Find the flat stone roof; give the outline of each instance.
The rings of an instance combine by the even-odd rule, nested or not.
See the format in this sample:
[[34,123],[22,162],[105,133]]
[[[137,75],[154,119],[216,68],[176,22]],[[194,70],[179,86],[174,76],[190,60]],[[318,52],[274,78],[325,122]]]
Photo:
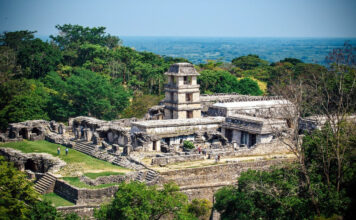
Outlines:
[[266,106],[281,105],[292,105],[292,103],[290,101],[286,100],[263,100],[261,101],[252,101],[234,102],[220,103],[216,103],[212,106],[214,107],[231,108],[250,108]]
[[190,63],[186,63],[186,62],[184,63],[176,63],[171,65],[169,69],[165,74],[166,75],[175,75],[180,76],[197,75],[195,76],[200,75],[196,70],[194,67],[194,65]]
[[144,127],[148,128],[165,127],[187,126],[193,125],[197,125],[214,124],[221,123],[225,121],[225,117],[206,117],[202,118],[198,118],[184,119],[179,119],[159,120],[149,120],[145,121],[133,122],[130,124],[133,126]]
[[251,122],[261,124],[284,124],[285,122],[284,120],[274,119],[276,118],[270,119],[266,119],[266,118],[250,116],[246,115],[238,114],[232,114],[234,115],[227,116],[226,119],[228,120],[229,118],[234,119],[238,119],[242,121]]

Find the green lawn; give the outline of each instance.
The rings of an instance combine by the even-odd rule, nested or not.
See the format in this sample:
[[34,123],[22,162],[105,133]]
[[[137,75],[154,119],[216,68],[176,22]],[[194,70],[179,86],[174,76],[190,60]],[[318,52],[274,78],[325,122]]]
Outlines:
[[[48,153],[65,161],[68,164],[57,173],[63,176],[79,176],[85,173],[99,173],[106,172],[125,173],[131,170],[118,166],[114,165],[108,162],[100,160],[80,152],[73,149],[69,149],[68,155],[65,155],[65,147],[60,145],[51,143],[43,140],[39,141],[31,141],[23,140],[25,141],[17,142],[1,143],[0,147],[7,147],[19,150],[25,153]],[[61,150],[61,154],[57,156],[57,149],[59,146]]]
[[61,206],[71,206],[75,205],[75,204],[65,199],[54,193],[50,193],[42,195],[42,198],[45,200],[49,200],[52,204],[52,205],[56,207]]
[[123,175],[125,174],[121,172],[117,172],[105,171],[106,172],[94,173],[84,173],[84,175],[92,179],[95,179],[102,176],[118,175]]
[[96,186],[89,185],[85,183],[80,181],[79,177],[63,177],[62,179],[67,182],[71,185],[79,188],[96,189],[105,188],[110,186],[119,185],[118,183],[103,184]]

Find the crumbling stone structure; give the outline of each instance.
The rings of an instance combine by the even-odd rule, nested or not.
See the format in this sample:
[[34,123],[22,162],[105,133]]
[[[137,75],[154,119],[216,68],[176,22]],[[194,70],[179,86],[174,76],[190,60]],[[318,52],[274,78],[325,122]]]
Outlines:
[[52,156],[52,155],[45,153],[23,153],[20,151],[14,149],[8,148],[0,148],[0,156],[2,156],[8,161],[9,161],[13,162],[15,167],[22,171],[28,170],[37,173],[56,172],[60,170],[60,168],[66,165],[66,163],[58,158]]
[[44,120],[35,120],[31,121],[27,121],[18,123],[11,123],[6,133],[8,135],[6,135],[8,139],[17,140],[27,139],[30,140],[43,140],[45,136],[46,129],[50,128],[49,127],[49,122]]
[[[111,121],[100,120],[95,118],[82,116],[70,119],[67,126],[53,121],[49,122],[40,120],[11,124],[6,135],[0,136],[2,140],[11,139],[15,140],[26,139],[33,140],[44,139],[71,147],[101,159],[114,161],[116,156],[128,155],[134,152],[148,152],[177,153],[183,151],[183,142],[188,140],[194,143],[196,147],[204,149],[224,149],[228,151],[233,151],[245,146],[249,148],[255,145],[267,143],[272,141],[277,130],[287,131],[291,125],[287,122],[288,116],[294,109],[293,105],[280,97],[256,96],[250,96],[235,94],[200,95],[197,80],[198,73],[192,64],[186,63],[177,63],[172,65],[165,74],[168,78],[168,82],[165,86],[165,98],[161,105],[152,107],[142,121],[134,118]],[[204,112],[205,117],[201,117],[202,107]],[[165,161],[175,161],[166,157]],[[192,155],[197,152],[191,151]]]

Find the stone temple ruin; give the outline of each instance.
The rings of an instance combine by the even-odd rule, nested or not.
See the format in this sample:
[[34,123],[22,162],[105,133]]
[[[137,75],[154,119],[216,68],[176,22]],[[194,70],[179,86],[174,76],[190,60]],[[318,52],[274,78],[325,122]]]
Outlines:
[[61,123],[51,122],[40,120],[9,124],[8,131],[0,136],[0,141],[12,141],[24,139],[33,140],[45,139],[57,143],[63,144],[96,157],[110,161],[119,161],[117,157],[134,158],[139,155],[151,155],[153,165],[156,161],[155,157],[188,157],[197,153],[197,149],[188,152],[182,147],[185,140],[193,142],[197,148],[212,156],[223,154],[238,155],[240,151],[245,153],[250,151],[252,156],[258,147],[258,153],[265,152],[266,154],[283,149],[277,146],[275,135],[276,129],[280,132],[287,131],[290,126],[286,112],[293,112],[293,106],[290,102],[279,97],[257,96],[250,96],[235,94],[200,95],[197,79],[198,73],[191,63],[177,63],[172,65],[165,74],[169,80],[165,87],[165,97],[161,105],[152,107],[144,119],[125,119],[110,121],[105,121],[94,118],[82,116],[70,119],[67,126]]
[[[177,63],[172,65],[165,74],[169,80],[165,87],[165,98],[160,105],[151,107],[143,119],[130,118],[111,121],[106,121],[84,116],[69,119],[68,124],[38,120],[11,124],[6,132],[0,135],[0,141],[39,140],[43,139],[69,147],[92,156],[137,171],[127,179],[144,181],[148,184],[162,184],[171,180],[176,181],[191,198],[199,197],[212,199],[212,194],[218,187],[234,183],[238,174],[248,168],[264,168],[274,163],[273,161],[259,162],[252,165],[244,165],[236,160],[226,161],[227,165],[212,168],[186,169],[181,172],[175,171],[159,172],[158,168],[174,164],[186,162],[212,160],[218,156],[226,158],[232,158],[250,156],[258,156],[288,153],[288,148],[275,136],[276,132],[287,132],[293,126],[287,118],[294,108],[290,102],[279,97],[259,96],[250,96],[235,94],[200,95],[197,79],[198,73],[192,64],[186,63]],[[84,198],[72,198],[73,193],[63,193],[69,188],[57,180],[59,185],[53,186],[55,191],[64,197],[79,204],[86,203]],[[191,141],[196,149],[187,149],[183,147],[185,141]],[[105,195],[114,191],[106,192],[97,194]],[[194,188],[188,188],[194,184]],[[200,184],[202,188],[196,187]]]

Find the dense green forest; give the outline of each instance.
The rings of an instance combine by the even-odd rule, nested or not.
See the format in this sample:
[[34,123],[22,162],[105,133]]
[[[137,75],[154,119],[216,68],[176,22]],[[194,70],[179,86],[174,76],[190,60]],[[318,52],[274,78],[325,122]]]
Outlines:
[[[165,79],[163,74],[172,63],[187,61],[183,59],[174,59],[167,57],[163,57],[147,52],[138,52],[130,48],[121,46],[120,39],[105,33],[105,27],[91,28],[75,25],[57,25],[59,35],[51,36],[51,42],[45,42],[33,36],[35,32],[27,31],[5,32],[0,37],[0,53],[1,89],[0,114],[1,126],[4,130],[8,123],[34,119],[40,119],[65,121],[70,117],[81,115],[86,115],[108,120],[118,118],[123,110],[129,108],[125,114],[132,116],[138,116],[129,111],[132,98],[137,99],[145,95],[147,100],[152,100],[156,103],[147,103],[153,105],[158,103],[154,96],[162,94]],[[143,113],[144,109],[137,113],[140,117]]]
[[[128,47],[123,46],[120,39],[105,32],[105,27],[85,27],[78,25],[56,25],[59,34],[50,37],[51,41],[45,42],[34,36],[35,32],[26,30],[13,32],[6,32],[0,35],[0,68],[1,80],[0,93],[2,98],[0,102],[0,123],[1,129],[5,129],[9,123],[35,119],[41,119],[61,121],[65,122],[68,118],[83,115],[109,120],[126,117],[142,117],[150,106],[157,104],[163,97],[165,78],[164,73],[173,62],[190,62],[182,58],[174,58],[161,56],[148,52],[140,52]],[[272,94],[267,88],[271,81],[287,72],[303,73],[310,68],[321,70],[325,67],[314,64],[304,64],[299,60],[290,58],[271,64],[255,55],[234,58],[231,63],[227,63],[216,61],[211,61],[195,66],[202,73],[198,80],[201,85],[201,93],[235,93],[255,95]]]

